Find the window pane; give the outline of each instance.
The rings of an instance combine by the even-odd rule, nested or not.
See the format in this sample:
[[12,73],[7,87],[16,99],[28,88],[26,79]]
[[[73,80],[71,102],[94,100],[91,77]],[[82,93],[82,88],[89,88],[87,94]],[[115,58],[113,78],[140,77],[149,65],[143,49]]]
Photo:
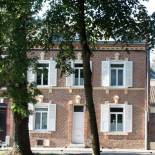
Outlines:
[[122,64],[111,64],[111,67],[118,68],[123,68],[124,65]]
[[37,112],[36,111],[35,118],[35,129],[40,129],[40,120],[41,114]]
[[123,112],[123,108],[110,108],[110,112]]
[[36,112],[41,111],[48,111],[48,108],[35,108],[35,111],[38,111]]
[[123,131],[123,115],[122,114],[118,114],[117,117],[117,131]]
[[41,85],[41,80],[42,70],[41,69],[37,69],[37,85]]
[[74,112],[83,112],[83,106],[74,106]]
[[42,115],[42,129],[47,129],[47,112],[43,112]]
[[37,64],[37,67],[43,67],[41,68],[45,67],[49,67],[49,64]]
[[83,69],[80,69],[80,85],[84,85],[84,84],[83,71]]
[[75,73],[73,74],[75,74],[74,85],[78,85],[78,80],[79,74],[78,69],[75,69]]
[[123,71],[124,70],[120,69],[118,71],[118,85],[121,86],[123,85]]
[[45,68],[43,70],[43,85],[48,85],[48,70],[49,69]]
[[81,64],[76,64],[73,66],[78,67],[83,67],[83,64],[79,63]]
[[116,70],[115,69],[111,69],[111,86],[116,86]]
[[110,121],[110,127],[111,131],[116,131],[116,114],[111,114]]

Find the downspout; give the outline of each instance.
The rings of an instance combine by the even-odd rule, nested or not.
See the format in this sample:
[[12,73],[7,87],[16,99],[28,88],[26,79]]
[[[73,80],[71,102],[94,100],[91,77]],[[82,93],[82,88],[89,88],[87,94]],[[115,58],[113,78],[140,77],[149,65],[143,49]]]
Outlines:
[[146,71],[147,75],[146,76],[147,80],[146,81],[146,98],[145,113],[145,150],[149,149],[149,144],[148,140],[149,142],[148,135],[148,130],[149,116],[149,109],[150,95],[150,73],[149,75],[150,71],[150,50],[147,44],[146,47],[146,53],[147,51],[146,56],[146,64],[147,62],[146,66],[147,64]]

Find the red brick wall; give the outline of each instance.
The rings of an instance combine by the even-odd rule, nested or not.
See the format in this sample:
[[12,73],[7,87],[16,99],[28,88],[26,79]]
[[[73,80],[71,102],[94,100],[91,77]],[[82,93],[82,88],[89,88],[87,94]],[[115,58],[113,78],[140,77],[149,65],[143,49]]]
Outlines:
[[[100,141],[101,147],[110,148],[144,148],[144,132],[145,134],[144,128],[145,124],[144,123],[144,115],[145,99],[146,69],[146,53],[143,51],[130,51],[130,53],[123,51],[101,51],[97,52],[94,52],[92,58],[93,67],[92,68],[93,72],[93,76],[94,96],[94,100],[96,112],[99,131]],[[39,133],[32,131],[30,135],[31,135],[31,142],[32,146],[36,146],[36,138],[45,138],[50,139],[50,147],[59,147],[68,146],[71,142],[72,120],[72,114],[73,106],[70,101],[74,104],[74,99],[76,95],[82,96],[81,103],[85,104],[84,93],[84,89],[72,89],[72,93],[69,93],[69,89],[65,86],[66,82],[65,77],[60,78],[60,74],[58,71],[58,80],[57,78],[58,87],[52,89],[52,93],[49,93],[49,89],[41,89],[44,96],[44,102],[48,102],[50,100],[57,105],[56,128],[56,132],[44,133]],[[102,132],[100,132],[100,104],[102,104],[106,101],[113,102],[112,96],[117,95],[120,97],[119,103],[123,103],[128,100],[128,103],[133,105],[133,132],[126,135],[106,135]],[[126,57],[129,60],[133,61],[133,66],[134,70],[133,77],[134,81],[133,83],[133,87],[138,89],[129,89],[126,91],[123,89],[113,89],[115,90],[110,89],[108,94],[101,86],[101,61],[106,60],[106,58],[114,59],[114,55],[116,52],[120,52],[120,58],[124,60]],[[87,109],[85,109],[85,128],[84,126],[85,133],[84,138],[85,136],[85,144],[90,147],[90,132],[88,114]],[[46,58],[51,57],[55,57],[57,52],[51,52],[46,55]]]

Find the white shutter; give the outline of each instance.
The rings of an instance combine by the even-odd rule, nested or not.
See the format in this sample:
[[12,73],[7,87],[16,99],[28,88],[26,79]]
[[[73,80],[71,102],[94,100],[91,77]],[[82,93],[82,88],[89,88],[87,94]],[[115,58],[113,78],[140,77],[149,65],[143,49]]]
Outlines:
[[102,86],[108,87],[109,85],[110,87],[110,61],[102,61],[102,68],[101,66],[102,70],[101,75]]
[[124,83],[125,87],[132,87],[133,85],[133,62],[131,61],[125,61],[124,64]]
[[36,82],[36,74],[32,67],[30,67],[27,72],[27,79],[28,83],[31,83]]
[[52,86],[57,86],[57,74],[56,61],[52,60],[50,62],[49,71],[49,75],[48,73],[49,79],[49,84]]
[[30,111],[29,118],[29,123],[28,124],[29,130],[33,130],[34,124],[34,107],[33,103],[29,103],[28,106],[28,110]]
[[101,131],[105,132],[109,132],[110,120],[110,115],[109,111],[110,109],[109,104],[101,104]]
[[48,109],[48,126],[47,124],[48,128],[48,131],[56,131],[56,104],[49,104]]
[[132,132],[132,122],[133,124],[132,119],[132,105],[125,104],[124,107],[124,132]]
[[90,66],[92,72],[92,61],[90,61]]
[[[66,86],[70,87],[73,86],[74,74],[71,74],[67,76],[66,79]],[[71,62],[71,68],[75,69],[74,68],[74,64],[72,60]]]

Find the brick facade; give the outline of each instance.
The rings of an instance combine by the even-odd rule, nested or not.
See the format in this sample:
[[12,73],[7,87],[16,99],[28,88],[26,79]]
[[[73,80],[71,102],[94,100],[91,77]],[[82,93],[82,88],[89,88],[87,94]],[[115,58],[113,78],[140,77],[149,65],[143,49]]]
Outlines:
[[[108,48],[112,47],[109,50],[105,48],[104,50],[94,51],[91,59],[92,61],[92,77],[94,100],[98,126],[101,147],[108,148],[145,148],[145,117],[144,113],[145,109],[146,93],[146,53],[144,45],[132,45],[133,50],[129,50],[129,52],[124,50],[120,50],[120,46],[115,47],[111,45],[107,45]],[[73,107],[75,103],[75,96],[80,95],[82,99],[80,103],[85,106],[84,111],[84,143],[86,147],[91,147],[91,140],[89,122],[89,118],[87,109],[85,105],[84,93],[84,89],[82,88],[71,87],[71,88],[66,87],[66,81],[65,77],[60,78],[60,74],[58,71],[57,87],[53,87],[52,90],[48,89],[41,89],[42,93],[44,97],[44,102],[51,101],[57,105],[56,126],[56,131],[44,133],[33,131],[30,132],[32,147],[37,145],[36,139],[40,138],[43,139],[50,139],[50,147],[68,147],[72,142],[72,135],[73,113]],[[113,99],[112,99],[114,95],[118,95],[120,97],[119,102],[123,104],[127,102],[133,105],[133,132],[125,135],[110,135],[106,133],[100,132],[101,106],[106,101],[113,103]],[[114,59],[116,51],[120,54],[120,59],[123,60],[127,59],[133,61],[133,87],[125,89],[123,88],[119,89],[115,88],[105,88],[101,86],[101,61],[108,59]],[[46,55],[44,59],[49,59],[49,57],[55,58],[57,51],[52,51]],[[78,55],[78,50],[75,55]]]
[[[97,119],[98,128],[99,132],[100,144],[102,148],[125,148],[140,149],[145,148],[145,110],[147,106],[146,99],[146,76],[147,72],[146,68],[147,64],[147,58],[146,49],[144,44],[133,44],[128,46],[128,50],[120,45],[108,44],[104,45],[99,43],[97,50],[93,51],[93,55],[91,59],[92,63],[92,77],[93,91],[94,101]],[[37,139],[48,139],[50,144],[48,147],[69,147],[72,142],[73,113],[73,108],[75,104],[75,98],[78,94],[81,98],[80,104],[84,106],[84,143],[85,147],[91,147],[91,137],[89,123],[89,118],[88,111],[85,104],[85,100],[84,91],[83,87],[66,87],[66,77],[60,78],[60,73],[58,70],[57,77],[57,87],[52,87],[40,88],[41,92],[44,97],[43,102],[48,103],[50,102],[56,104],[56,131],[47,131],[42,132],[33,130],[34,131],[30,131],[30,138],[32,146],[37,146]],[[105,102],[111,103],[115,104],[113,98],[115,95],[119,96],[119,100],[118,104],[128,104],[132,105],[133,109],[132,132],[126,133],[106,133],[100,131],[101,127],[101,104],[105,104]],[[117,88],[108,87],[106,88],[101,85],[101,62],[108,59],[115,60],[115,54],[119,52],[119,60],[128,60],[133,61],[133,87],[129,88]],[[56,46],[54,51],[45,54],[45,61],[51,58],[55,59],[57,53],[58,51]],[[75,54],[77,58],[80,51],[80,46],[77,44],[75,44],[76,50]],[[33,54],[39,56],[42,51],[39,49],[34,49]]]

